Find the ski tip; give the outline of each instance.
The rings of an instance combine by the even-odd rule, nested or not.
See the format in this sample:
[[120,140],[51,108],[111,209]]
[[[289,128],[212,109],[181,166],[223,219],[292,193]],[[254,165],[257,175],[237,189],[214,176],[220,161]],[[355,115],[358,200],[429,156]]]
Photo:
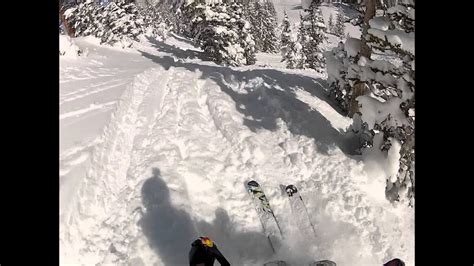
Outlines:
[[264,266],[287,266],[290,265],[285,262],[286,261],[280,260],[276,260],[278,261],[271,261],[264,264]]
[[294,185],[287,185],[285,189],[286,193],[290,196],[291,196],[299,191],[297,189]]
[[336,263],[332,261],[328,260],[321,260],[323,261],[318,261],[310,263],[309,266],[336,266]]
[[248,186],[252,187],[256,187],[260,186],[256,181],[252,180],[248,182],[247,185]]

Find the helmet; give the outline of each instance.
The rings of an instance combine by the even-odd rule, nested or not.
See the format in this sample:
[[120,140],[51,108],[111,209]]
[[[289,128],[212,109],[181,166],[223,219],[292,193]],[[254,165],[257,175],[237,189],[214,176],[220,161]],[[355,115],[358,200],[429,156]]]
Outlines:
[[207,237],[199,237],[199,240],[200,238],[202,244],[205,246],[210,247],[212,248],[214,245],[213,241],[209,238]]

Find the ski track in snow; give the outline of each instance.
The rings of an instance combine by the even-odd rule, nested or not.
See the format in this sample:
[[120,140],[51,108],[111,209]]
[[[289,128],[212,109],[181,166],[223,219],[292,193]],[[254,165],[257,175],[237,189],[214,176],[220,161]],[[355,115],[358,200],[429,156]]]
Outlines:
[[[61,226],[60,230],[61,264],[126,265],[186,265],[190,244],[198,235],[206,235],[215,240],[223,254],[235,265],[257,265],[273,259],[283,259],[295,265],[302,265],[313,260],[331,259],[339,265],[379,265],[394,257],[402,257],[409,265],[413,265],[413,217],[401,217],[405,212],[403,208],[395,209],[386,202],[374,200],[361,186],[367,179],[363,163],[343,152],[341,133],[352,121],[338,114],[314,89],[316,81],[300,71],[276,69],[225,68],[194,59],[184,59],[178,54],[192,54],[175,46],[167,51],[143,56],[154,62],[153,66],[129,78],[122,78],[123,68],[104,68],[99,61],[89,66],[70,66],[61,73],[61,84],[85,84],[79,89],[69,88],[60,97],[60,107],[108,92],[128,84],[118,101],[102,102],[62,113],[60,121],[109,108],[114,110],[101,135],[61,152]],[[252,179],[258,181],[264,189],[284,234],[279,251],[273,254],[261,230],[258,217],[243,184]],[[291,218],[290,203],[281,186],[295,183],[304,201],[316,231],[313,237],[299,231],[296,220]],[[151,46],[142,48],[148,52],[155,48]]]

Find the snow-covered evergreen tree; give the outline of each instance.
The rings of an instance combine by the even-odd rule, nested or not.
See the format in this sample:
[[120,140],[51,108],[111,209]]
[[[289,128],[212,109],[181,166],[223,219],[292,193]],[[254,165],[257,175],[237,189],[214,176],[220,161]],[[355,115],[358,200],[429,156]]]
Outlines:
[[135,5],[126,1],[122,0],[111,2],[105,6],[99,5],[90,0],[87,1],[65,11],[65,16],[72,25],[75,32],[75,36],[86,36],[91,35],[100,38],[101,42],[112,45],[119,42],[124,46],[131,46],[134,41],[138,41],[138,36],[143,33],[145,23],[141,15]]
[[245,15],[250,24],[250,32],[254,38],[255,46],[256,51],[262,51],[263,47],[263,40],[264,28],[263,21],[260,16],[261,16],[262,12],[263,9],[261,4],[260,1],[251,1],[245,8]]
[[[286,67],[290,69],[298,68],[301,61],[299,59],[300,54],[299,53],[295,40],[291,40],[286,47],[283,57],[283,59],[286,63]],[[294,38],[293,36],[292,39]]]
[[177,24],[176,15],[169,8],[164,5],[153,5],[149,4],[141,7],[140,12],[143,18],[144,24],[144,30],[146,34],[150,36],[155,37],[159,36],[163,39],[166,39],[170,31],[177,31]]
[[334,31],[334,24],[332,12],[329,17],[328,27],[328,31],[329,33],[333,33]]
[[225,3],[218,3],[216,4],[196,4],[193,13],[192,24],[188,29],[188,33],[192,36],[196,44],[200,46],[216,63],[234,66],[245,64],[255,64],[255,44],[249,30],[250,30],[250,23],[244,19],[242,5],[237,3],[233,3],[229,5]]
[[194,39],[198,32],[200,32],[205,23],[201,23],[205,17],[204,13],[206,9],[206,4],[202,1],[185,1],[181,7],[177,10],[178,16],[178,20],[180,21],[179,26],[178,33],[182,34],[189,38]]
[[[384,134],[384,140],[395,139],[401,143],[400,156],[400,162],[398,174],[391,177],[387,182],[386,196],[394,202],[408,198],[413,205],[414,197],[414,159],[415,147],[414,143],[415,127],[415,70],[414,65],[415,57],[414,42],[415,20],[415,5],[413,0],[403,0],[387,10],[388,16],[373,18],[370,22],[370,27],[366,36],[367,43],[374,49],[385,52],[391,55],[395,54],[402,62],[394,71],[383,69],[395,79],[391,85],[383,84],[377,87],[369,86],[373,93],[387,99],[382,103],[384,108],[392,108],[385,118],[379,116],[378,126]],[[362,104],[362,118],[373,115],[367,109],[373,106],[364,107],[363,102],[368,100],[369,95],[360,96]]]
[[121,1],[112,2],[105,6],[101,18],[102,27],[100,27],[97,37],[101,37],[101,43],[113,44],[117,42],[122,42],[123,45],[127,46],[131,46],[133,41],[138,41],[138,36],[144,32],[144,22],[138,11],[138,10],[134,4],[124,0],[119,0]]
[[296,39],[291,26],[286,10],[284,13],[284,18],[282,23],[281,44],[281,49],[282,61],[286,62],[286,67],[292,69],[297,68],[297,56]]
[[266,9],[268,10],[271,16],[272,17],[276,19],[277,17],[277,13],[276,11],[272,0],[265,0]]
[[97,15],[101,13],[101,6],[100,6],[89,0],[78,5],[68,8],[64,13],[65,18],[67,19],[73,29],[75,33],[75,37],[82,36],[95,35],[96,31],[100,27],[100,23]]
[[274,53],[278,51],[279,43],[276,33],[277,24],[276,13],[272,1],[265,1],[261,6],[258,17],[261,22],[260,24],[262,28],[262,32],[261,39],[262,37],[261,46],[261,51],[264,52]]
[[344,37],[345,29],[344,20],[344,16],[341,9],[340,9],[336,18],[336,22],[334,26],[333,31],[334,34],[342,39]]
[[248,65],[255,64],[256,60],[255,51],[256,53],[254,37],[251,33],[251,26],[249,22],[245,19],[244,8],[242,4],[235,3],[231,3],[229,8],[231,17],[230,22],[232,29],[238,33],[240,41],[239,44],[243,48],[244,52],[244,56],[245,60],[243,64]]
[[277,27],[276,14],[272,1],[252,1],[245,6],[244,10],[244,14],[246,18],[250,24],[250,31],[254,39],[255,43],[255,47],[256,51],[267,52],[273,53],[278,51],[278,47],[279,43],[276,32]]
[[362,55],[363,41],[351,38],[347,39],[345,44],[326,54],[328,65],[327,69],[332,92],[341,104],[342,108],[347,110],[351,104],[352,95],[356,84],[364,84],[366,92],[356,98],[360,107],[358,115],[377,139],[374,143],[374,148],[387,153],[394,152],[399,155],[399,166],[397,171],[391,172],[387,180],[386,195],[391,202],[408,200],[409,204],[413,207],[414,195],[414,170],[415,100],[414,96],[415,82],[415,73],[414,62],[415,58],[414,45],[414,2],[410,0],[402,0],[398,5],[388,9],[386,16],[379,16],[371,19],[366,34],[362,36],[370,48],[379,51],[378,55],[372,55],[368,58]]
[[309,68],[313,69],[319,72],[322,72],[325,66],[325,60],[323,55],[323,51],[321,45],[327,38],[325,31],[326,31],[326,26],[325,26],[321,11],[319,8],[319,1],[313,0],[309,8],[305,10],[306,15],[302,17],[299,33],[300,37],[298,39],[302,46],[302,51],[305,56],[305,62],[303,66]]
[[290,41],[291,36],[292,32],[291,24],[289,20],[288,16],[285,9],[284,13],[284,17],[283,19],[281,29],[282,27],[282,32],[280,38],[281,48],[286,47]]
[[304,69],[308,67],[306,54],[309,54],[309,50],[308,46],[309,40],[308,31],[304,24],[303,20],[303,16],[304,15],[300,14],[300,21],[297,35],[296,46],[295,44],[296,52],[296,68],[300,69]]

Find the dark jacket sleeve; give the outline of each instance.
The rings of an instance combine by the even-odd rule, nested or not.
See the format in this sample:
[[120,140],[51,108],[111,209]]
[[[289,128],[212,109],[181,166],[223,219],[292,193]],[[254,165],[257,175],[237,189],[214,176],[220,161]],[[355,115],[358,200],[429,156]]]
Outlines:
[[197,262],[196,261],[197,253],[199,248],[198,244],[199,245],[196,241],[192,243],[192,245],[191,249],[189,253],[189,262],[191,266],[196,265]]
[[213,252],[215,257],[222,266],[230,266],[230,264],[226,259],[221,253],[218,249],[216,245],[215,245],[213,249]]

